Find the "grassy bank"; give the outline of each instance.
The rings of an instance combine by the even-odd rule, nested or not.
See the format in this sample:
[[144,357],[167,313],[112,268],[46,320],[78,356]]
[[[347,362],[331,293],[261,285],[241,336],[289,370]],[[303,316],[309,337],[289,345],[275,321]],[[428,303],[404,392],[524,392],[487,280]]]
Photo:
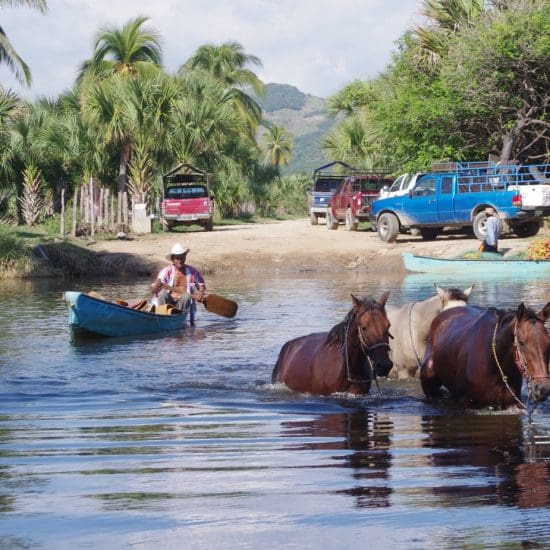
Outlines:
[[93,252],[86,247],[87,241],[77,239],[71,240],[67,239],[62,240],[46,226],[27,227],[23,226],[16,227],[0,224],[0,278],[30,278],[71,276],[75,277],[84,276],[98,276],[121,275],[128,273],[139,275],[150,275],[150,268],[143,263],[141,259],[129,254],[104,254]]

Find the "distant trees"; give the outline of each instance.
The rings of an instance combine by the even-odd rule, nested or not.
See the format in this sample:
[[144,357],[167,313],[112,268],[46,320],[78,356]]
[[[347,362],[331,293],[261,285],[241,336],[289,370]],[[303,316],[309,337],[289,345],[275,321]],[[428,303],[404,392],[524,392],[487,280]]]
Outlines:
[[[30,69],[18,54],[8,38],[4,28],[0,25],[0,63],[6,64],[14,74],[16,78],[21,84],[30,85],[32,80]],[[21,5],[37,9],[43,13],[47,8],[46,0],[0,0],[0,7],[7,5]]]
[[[550,11],[546,0],[502,0],[491,5],[477,0],[429,0],[424,3],[424,15],[429,17],[428,24],[404,34],[391,63],[379,77],[369,82],[356,82],[347,86],[330,100],[332,111],[345,113],[345,119],[341,126],[325,139],[323,146],[337,158],[351,158],[358,154],[367,162],[383,163],[411,170],[425,169],[435,160],[446,158],[457,160],[485,159],[490,153],[505,161],[532,162],[550,161],[549,144],[550,96],[548,60],[550,56]],[[350,135],[359,136],[358,124],[363,130],[362,149],[358,148],[359,140],[348,139]],[[356,129],[352,134],[345,129]]]

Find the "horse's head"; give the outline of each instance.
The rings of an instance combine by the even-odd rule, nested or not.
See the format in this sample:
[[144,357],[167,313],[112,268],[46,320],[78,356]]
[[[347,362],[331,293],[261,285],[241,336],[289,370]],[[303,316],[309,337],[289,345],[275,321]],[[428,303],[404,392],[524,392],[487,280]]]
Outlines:
[[550,314],[550,301],[544,308],[537,314],[522,303],[518,307],[515,317],[514,337],[515,359],[516,364],[528,382],[529,395],[536,401],[545,401],[550,395],[549,363],[550,355],[550,336],[544,325]]
[[454,307],[467,305],[469,297],[474,285],[473,285],[466,289],[462,290],[455,288],[450,288],[445,290],[435,284],[437,293],[441,301],[441,310],[445,310]]
[[379,300],[367,299],[360,299],[352,295],[354,313],[357,320],[357,328],[359,337],[363,350],[372,362],[376,375],[386,377],[393,365],[389,356],[389,328],[390,324],[386,314],[385,305],[390,291],[386,291]]

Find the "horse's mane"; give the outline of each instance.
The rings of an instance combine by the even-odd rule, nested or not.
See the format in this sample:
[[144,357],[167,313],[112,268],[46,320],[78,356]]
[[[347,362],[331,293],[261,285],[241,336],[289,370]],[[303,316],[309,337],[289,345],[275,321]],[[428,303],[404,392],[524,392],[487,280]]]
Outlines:
[[449,288],[446,292],[449,298],[449,301],[463,301],[467,303],[468,301],[468,295],[466,295],[463,291],[463,290],[456,288]]
[[[505,324],[512,321],[515,317],[517,313],[517,308],[514,309],[504,310],[493,307],[491,307],[486,310],[495,312],[496,315],[500,324]],[[525,314],[528,319],[541,320],[540,316],[534,311],[531,307],[525,306]]]
[[[356,314],[354,307],[347,314],[343,321],[332,327],[328,333],[324,344],[328,347],[334,346],[339,347],[343,346],[345,342],[346,329],[352,321]],[[373,298],[369,297],[362,299],[361,307],[366,310],[376,307],[381,308],[382,306]]]

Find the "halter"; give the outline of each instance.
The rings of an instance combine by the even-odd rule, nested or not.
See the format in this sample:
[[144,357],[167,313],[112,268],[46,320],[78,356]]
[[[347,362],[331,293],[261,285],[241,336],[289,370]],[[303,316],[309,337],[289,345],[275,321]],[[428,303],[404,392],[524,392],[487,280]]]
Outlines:
[[385,346],[389,348],[389,344],[384,342],[380,342],[370,346],[366,342],[360,329],[359,324],[357,330],[361,348],[368,361],[370,377],[366,379],[356,379],[351,377],[350,368],[350,362],[348,350],[348,336],[352,317],[357,316],[355,314],[349,317],[345,325],[344,335],[345,347],[346,368],[347,378],[348,382],[357,383],[361,384],[371,382],[374,378],[379,395],[381,395],[379,384],[370,354],[375,349],[382,346]]
[[[528,384],[533,380],[544,378],[548,378],[545,376],[532,376],[530,375],[524,355],[521,351],[520,348],[517,335],[518,322],[517,317],[514,320],[514,364],[522,376],[522,378],[526,380]],[[504,373],[497,356],[496,345],[496,337],[499,324],[498,317],[497,319],[493,335],[492,344],[492,350],[494,358],[504,384],[515,400],[523,409],[529,409],[516,395],[508,384],[507,377]],[[528,403],[529,401],[529,391],[528,393]]]

